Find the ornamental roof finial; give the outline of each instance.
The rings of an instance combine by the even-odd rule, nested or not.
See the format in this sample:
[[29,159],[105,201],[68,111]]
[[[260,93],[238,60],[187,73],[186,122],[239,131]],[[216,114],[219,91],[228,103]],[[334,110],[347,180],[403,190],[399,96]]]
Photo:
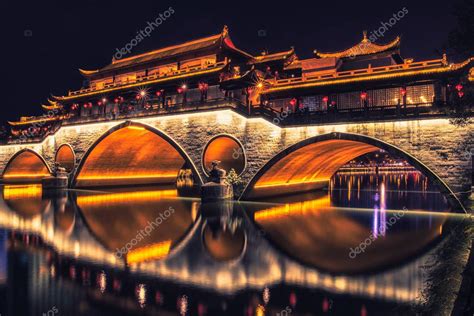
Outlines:
[[366,42],[368,41],[367,34],[367,30],[364,30],[363,33],[363,40],[361,41]]
[[222,36],[225,37],[228,35],[229,29],[228,31],[228,26],[226,25],[224,25],[222,33]]

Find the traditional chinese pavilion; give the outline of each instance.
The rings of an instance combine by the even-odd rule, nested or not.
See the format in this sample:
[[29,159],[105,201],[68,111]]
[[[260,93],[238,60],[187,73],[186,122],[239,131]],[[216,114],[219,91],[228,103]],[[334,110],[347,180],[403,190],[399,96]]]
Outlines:
[[109,120],[119,118],[165,113],[175,111],[189,111],[221,106],[232,107],[247,115],[263,115],[270,118],[283,112],[322,117],[328,113],[363,112],[374,110],[393,110],[398,112],[413,108],[422,113],[451,103],[462,97],[464,84],[474,80],[474,58],[457,63],[450,63],[445,56],[440,60],[417,61],[402,58],[400,51],[400,36],[385,44],[372,43],[365,32],[361,41],[352,47],[336,52],[322,52],[315,50],[312,58],[299,59],[293,47],[285,51],[254,56],[236,47],[230,37],[228,28],[224,27],[221,33],[211,36],[120,59],[113,59],[111,63],[100,69],[88,70],[79,69],[86,83],[81,89],[70,91],[65,96],[55,96],[43,107],[45,114],[39,117],[22,117],[19,121],[9,122],[13,139],[20,137],[42,137],[55,131],[60,125],[93,120]]

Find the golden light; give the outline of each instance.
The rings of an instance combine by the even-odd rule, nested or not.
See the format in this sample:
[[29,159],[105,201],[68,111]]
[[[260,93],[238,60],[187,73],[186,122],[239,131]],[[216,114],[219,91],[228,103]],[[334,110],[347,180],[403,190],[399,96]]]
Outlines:
[[114,193],[93,195],[79,196],[77,198],[77,202],[79,206],[86,207],[95,204],[101,204],[113,202],[135,202],[144,201],[148,202],[155,201],[159,201],[165,198],[172,198],[177,197],[177,190],[156,190],[154,191],[147,191],[125,192]]
[[39,155],[32,151],[26,150],[16,155],[7,165],[4,171],[3,178],[8,180],[8,182],[22,182],[30,180],[37,182],[42,178],[50,175],[50,172],[44,161],[41,159]]
[[308,213],[318,213],[323,211],[330,207],[330,198],[327,194],[327,196],[313,200],[288,204],[283,205],[264,210],[258,211],[254,213],[254,217],[255,221],[259,222],[267,220],[271,220],[289,216],[299,216],[304,215]]
[[59,164],[60,166],[64,168],[69,172],[73,170],[75,165],[75,154],[71,147],[65,144],[59,147],[56,153],[55,162]]
[[204,166],[206,171],[209,171],[212,161],[217,160],[221,161],[220,167],[228,172],[232,169],[234,169],[238,175],[245,169],[245,155],[244,148],[233,138],[229,136],[223,135],[215,138],[210,141],[205,148],[203,156],[203,160]]
[[360,142],[345,140],[328,140],[307,145],[295,150],[282,158],[274,164],[260,176],[246,197],[253,198],[314,190],[327,186],[331,177],[342,165],[355,158],[368,153],[379,149],[375,146]]
[[133,125],[118,130],[110,134],[94,147],[87,157],[82,167],[76,180],[76,185],[80,187],[89,186],[114,185],[127,184],[149,184],[174,183],[185,161],[179,152],[166,140],[160,136],[142,127]]
[[3,189],[3,196],[5,200],[16,199],[35,197],[40,197],[42,194],[42,186],[40,185],[5,185]]
[[143,262],[151,260],[158,260],[166,257],[169,252],[171,245],[171,240],[170,240],[144,247],[133,249],[128,252],[126,256],[126,261],[130,264],[134,264]]

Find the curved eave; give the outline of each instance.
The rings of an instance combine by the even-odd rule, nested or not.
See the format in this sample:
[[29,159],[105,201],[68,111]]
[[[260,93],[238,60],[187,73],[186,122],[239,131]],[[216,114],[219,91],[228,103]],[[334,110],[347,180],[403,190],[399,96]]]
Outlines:
[[12,126],[17,126],[28,125],[38,123],[49,122],[61,120],[65,117],[54,117],[52,118],[44,118],[36,119],[25,121],[18,121],[14,122],[12,121],[8,121],[8,124]]
[[226,48],[235,52],[246,57],[247,58],[252,59],[255,57],[250,54],[244,51],[237,48],[233,43],[229,35],[227,34],[225,34],[222,38],[222,45],[226,47]]
[[293,84],[289,84],[280,86],[274,86],[262,92],[262,94],[269,94],[287,90],[311,88],[337,85],[352,84],[362,82],[364,82],[391,79],[408,78],[418,76],[436,75],[441,74],[456,72],[468,67],[469,65],[474,63],[474,57],[468,59],[462,63],[439,67],[417,70],[413,70],[382,73],[381,74],[363,75],[358,77],[348,78],[339,78],[323,80],[318,80]]
[[255,64],[269,62],[277,60],[284,60],[291,56],[294,52],[294,48],[292,48],[288,51],[282,52],[265,55],[255,56],[250,62],[250,64]]
[[147,86],[150,85],[165,82],[167,82],[179,79],[194,77],[201,75],[213,73],[218,72],[225,68],[227,64],[213,69],[200,71],[195,73],[185,74],[172,77],[163,78],[147,81],[135,83],[113,88],[103,89],[96,91],[86,93],[77,95],[69,96],[52,96],[57,100],[64,101],[78,99],[83,97],[87,97],[91,96],[100,95],[107,93],[129,89],[130,88]]
[[[400,40],[402,39],[398,35],[394,40],[386,44],[382,45],[370,42],[369,40],[365,39],[351,48],[342,51],[329,53],[323,53],[315,51],[315,56],[318,58],[343,58],[353,56],[361,56],[375,54],[391,50],[398,49],[400,45]],[[371,49],[366,48],[369,44]]]
[[79,71],[83,76],[88,77],[92,75],[96,74],[100,71],[98,70],[88,70],[80,69],[79,67]]
[[48,110],[49,112],[49,110],[62,109],[62,106],[54,105],[45,105],[43,104],[41,105],[44,110]]

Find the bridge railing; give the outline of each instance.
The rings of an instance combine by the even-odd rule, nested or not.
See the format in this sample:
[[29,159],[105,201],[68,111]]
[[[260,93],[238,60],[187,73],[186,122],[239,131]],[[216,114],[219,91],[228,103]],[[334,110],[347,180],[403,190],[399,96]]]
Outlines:
[[442,108],[442,104],[439,106],[432,106],[432,103],[419,103],[417,104],[407,104],[406,107],[402,106],[373,106],[366,108],[361,107],[357,108],[343,109],[331,109],[315,111],[311,111],[307,109],[303,110],[299,110],[294,112],[274,109],[269,107],[261,107],[257,110],[258,114],[263,116],[277,124],[285,125],[306,124],[320,124],[341,122],[372,121],[392,119],[415,118],[420,118],[429,116],[444,115],[445,113]]
[[167,114],[201,111],[226,108],[232,108],[242,113],[247,113],[247,108],[243,105],[239,99],[223,97],[221,98],[208,99],[204,101],[197,101],[182,103],[176,103],[171,106],[147,109],[143,108],[125,112],[127,113],[102,113],[94,115],[84,116],[77,116],[63,122],[63,125],[70,125],[81,124],[90,122],[94,122],[129,119],[148,117]]

